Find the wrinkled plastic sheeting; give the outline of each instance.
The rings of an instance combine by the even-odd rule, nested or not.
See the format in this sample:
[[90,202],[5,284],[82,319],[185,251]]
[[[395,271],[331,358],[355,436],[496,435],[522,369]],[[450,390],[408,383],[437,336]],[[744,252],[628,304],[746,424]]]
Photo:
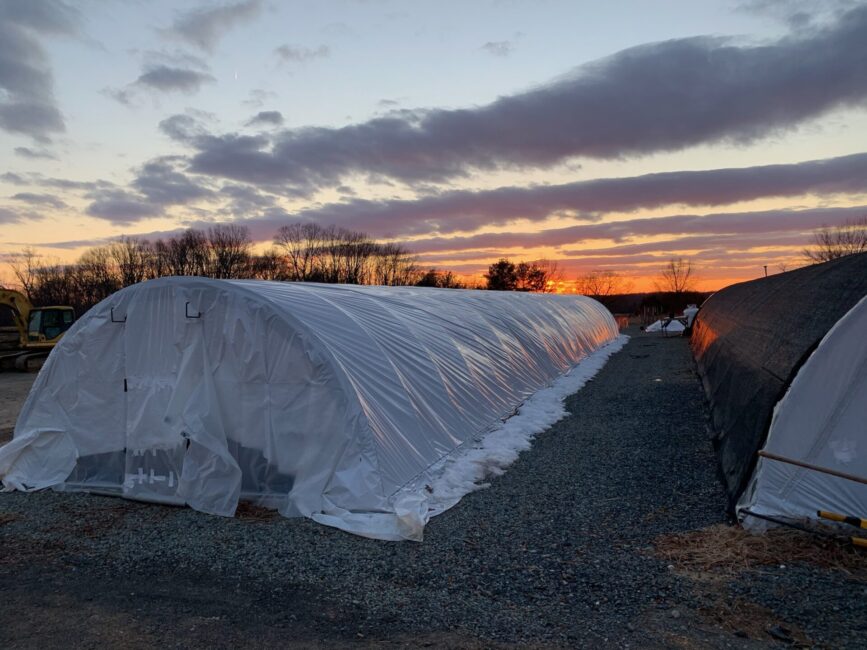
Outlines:
[[801,365],[833,326],[867,294],[867,253],[843,257],[837,260],[730,286],[712,295],[702,306],[695,320],[691,343],[711,411],[711,428],[721,472],[731,507],[735,506],[754,469],[758,451],[764,444],[775,406],[782,397]]
[[8,488],[52,485],[58,489],[96,491],[149,501],[182,504],[213,514],[232,515],[240,497],[276,509],[285,516],[307,516],[346,529],[382,530],[384,538],[418,537],[419,504],[408,498],[397,504],[393,495],[455,450],[499,427],[523,402],[619,335],[615,320],[601,304],[584,297],[495,292],[174,278],[164,278],[125,288],[93,308],[70,329],[47,360],[20,414],[12,444],[0,450],[0,474]]
[[11,490],[31,491],[51,487],[64,481],[74,468],[77,458],[77,449],[66,432],[47,429],[37,429],[25,435],[15,438],[2,448],[0,455],[0,474],[3,478],[4,488]]
[[[799,371],[786,394],[775,409],[765,449],[777,456],[867,480],[867,297],[835,325]],[[867,485],[840,477],[768,458],[760,458],[750,483],[739,505],[739,509],[786,519],[815,519],[818,509],[862,517],[867,516]],[[744,526],[756,530],[763,530],[768,522],[740,512]]]

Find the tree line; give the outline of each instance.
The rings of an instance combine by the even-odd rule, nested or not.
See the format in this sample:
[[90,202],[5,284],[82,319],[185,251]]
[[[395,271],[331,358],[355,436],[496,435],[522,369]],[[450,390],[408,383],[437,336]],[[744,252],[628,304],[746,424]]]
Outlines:
[[808,263],[821,263],[849,255],[867,252],[867,215],[864,216],[853,220],[847,220],[844,224],[833,227],[823,227],[814,232],[812,244],[802,252]]
[[[251,279],[385,285],[409,285],[448,288],[468,288],[453,272],[421,267],[412,252],[400,244],[379,242],[362,232],[311,223],[292,223],[279,228],[268,250],[256,254],[248,227],[236,224],[218,224],[206,230],[189,229],[174,236],[152,240],[125,236],[108,244],[88,249],[74,264],[51,262],[27,248],[9,262],[18,283],[34,305],[71,304],[79,314],[119,289],[149,279],[167,276],[199,276],[223,279]],[[471,287],[498,290],[544,292],[553,290],[563,277],[555,261],[516,262],[503,258],[489,266],[483,284]],[[814,264],[867,250],[867,217],[838,226],[815,231],[812,246],[804,250],[804,257]],[[631,282],[614,270],[594,270],[578,276],[575,291],[608,303],[612,297],[630,293]],[[657,292],[683,294],[694,291],[694,269],[689,259],[670,259],[660,271]]]
[[87,249],[75,263],[53,262],[28,249],[13,257],[9,263],[17,282],[33,303],[40,305],[62,304],[73,306],[80,314],[121,288],[147,280],[167,276],[197,276],[221,279],[250,279],[384,285],[416,285],[452,288],[464,286],[452,272],[420,268],[412,252],[398,244],[377,242],[366,234],[342,228],[312,224],[293,224],[279,228],[269,249],[261,253],[255,253],[250,231],[246,226],[234,224],[218,224],[206,230],[190,229],[176,235],[152,240],[135,237],[122,237],[108,244]]

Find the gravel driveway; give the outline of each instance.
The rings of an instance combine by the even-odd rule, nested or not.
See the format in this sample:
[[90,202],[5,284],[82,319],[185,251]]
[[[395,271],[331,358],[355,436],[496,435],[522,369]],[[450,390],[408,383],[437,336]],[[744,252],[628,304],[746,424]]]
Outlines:
[[724,494],[716,478],[713,454],[705,433],[706,409],[685,339],[637,334],[582,391],[567,400],[571,415],[538,437],[533,447],[487,489],[468,495],[455,508],[430,521],[424,543],[388,543],[359,538],[300,519],[288,520],[247,507],[236,520],[213,517],[189,510],[87,495],[0,494],[0,647],[275,647],[391,646],[396,647],[755,647],[780,644],[766,630],[821,646],[864,646],[866,585],[855,576],[810,565],[759,567],[732,575],[697,575],[669,564],[654,552],[653,539],[662,534],[689,531],[725,522]]
[[0,372],[0,444],[4,443],[11,438],[12,432],[19,412],[33,383],[37,377],[37,373],[24,373],[12,371]]

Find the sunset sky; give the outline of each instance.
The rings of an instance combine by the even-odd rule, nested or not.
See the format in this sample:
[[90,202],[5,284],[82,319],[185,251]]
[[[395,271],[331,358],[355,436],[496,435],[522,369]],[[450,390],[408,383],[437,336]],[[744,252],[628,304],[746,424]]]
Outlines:
[[155,236],[228,221],[248,224],[258,244],[265,247],[279,226],[296,220],[335,224],[408,244],[423,264],[477,276],[496,258],[557,260],[567,280],[589,270],[613,270],[632,278],[635,289],[650,288],[663,263],[673,256],[691,258],[704,290],[799,265],[812,230],[867,214],[867,3],[759,0],[594,2],[526,0],[408,2],[381,0],[189,2],[84,0],[0,0],[0,255],[9,256],[28,246],[62,262],[120,235]]

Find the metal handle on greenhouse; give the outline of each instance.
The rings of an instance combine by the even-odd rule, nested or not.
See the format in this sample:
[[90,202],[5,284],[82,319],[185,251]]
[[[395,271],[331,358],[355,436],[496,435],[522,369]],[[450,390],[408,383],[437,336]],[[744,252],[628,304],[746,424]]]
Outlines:
[[201,317],[201,312],[197,312],[196,314],[190,314],[189,309],[190,302],[188,300],[185,304],[185,314],[186,318],[190,318],[197,319]]

